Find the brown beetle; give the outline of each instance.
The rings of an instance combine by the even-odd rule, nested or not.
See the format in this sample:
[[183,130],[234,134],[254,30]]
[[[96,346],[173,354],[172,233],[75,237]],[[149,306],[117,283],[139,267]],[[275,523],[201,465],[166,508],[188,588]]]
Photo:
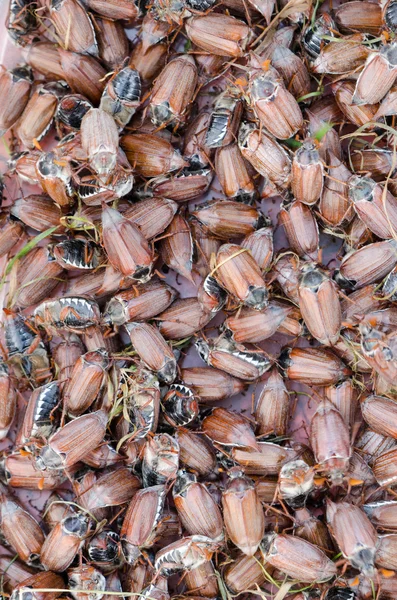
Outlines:
[[310,434],[310,440],[320,471],[328,475],[333,483],[337,483],[341,481],[348,469],[351,451],[348,426],[345,423],[342,416],[336,408],[329,402],[325,400],[322,401],[312,419]]
[[223,533],[223,522],[221,513],[218,506],[208,490],[203,484],[197,482],[197,478],[185,471],[179,471],[173,489],[173,496],[176,508],[182,525],[189,535],[199,534],[214,539],[219,538]]
[[42,547],[40,557],[41,564],[48,570],[61,572],[68,568],[77,554],[90,530],[90,521],[88,517],[82,514],[77,514],[74,516],[68,516],[56,524],[46,539]]
[[38,564],[40,553],[45,537],[36,520],[26,511],[22,507],[16,500],[2,492],[0,500],[1,526],[2,533],[8,543],[17,553],[20,559],[26,562],[30,565],[34,565]]
[[327,581],[336,575],[336,566],[319,548],[300,538],[286,534],[279,535],[275,534],[267,534],[262,542],[260,547],[264,560],[292,578],[302,582],[313,583]]
[[222,503],[225,525],[227,533],[231,540],[242,552],[248,556],[253,556],[257,550],[264,534],[265,522],[265,518],[263,508],[256,491],[253,481],[249,479],[237,468],[234,470],[229,471],[229,480],[222,495]]
[[4,102],[0,110],[0,134],[3,135],[8,129],[14,125],[23,112],[28,102],[32,84],[32,73],[30,67],[18,67],[9,71],[5,70],[0,74],[0,92],[3,97],[8,99]]

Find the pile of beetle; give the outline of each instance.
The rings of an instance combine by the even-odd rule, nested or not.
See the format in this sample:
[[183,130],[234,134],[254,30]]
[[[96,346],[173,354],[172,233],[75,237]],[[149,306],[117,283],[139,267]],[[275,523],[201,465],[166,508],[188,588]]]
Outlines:
[[316,0],[150,0],[139,5],[133,0],[10,0],[6,28],[21,57],[16,67],[0,71],[0,131],[10,152],[3,176],[0,233],[2,312],[0,379],[0,536],[0,593],[15,600],[215,599],[255,596],[263,600],[393,600],[397,599],[397,246],[397,2],[352,1],[335,6]]

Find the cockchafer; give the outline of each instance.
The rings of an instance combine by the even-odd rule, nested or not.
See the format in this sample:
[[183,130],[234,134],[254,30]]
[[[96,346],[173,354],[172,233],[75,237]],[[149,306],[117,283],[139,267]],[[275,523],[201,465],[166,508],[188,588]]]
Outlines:
[[383,188],[372,179],[368,177],[362,177],[355,175],[350,178],[348,182],[348,190],[349,198],[353,204],[355,212],[368,228],[378,237],[385,239],[390,239],[397,233],[397,201],[391,193]]
[[395,267],[386,277],[384,281],[382,289],[382,293],[386,299],[388,299],[394,303],[397,299],[397,270]]
[[15,416],[17,405],[17,399],[16,392],[9,369],[6,363],[0,360],[0,440],[6,438]]
[[302,268],[298,291],[299,297],[299,306],[302,316],[309,331],[315,338],[323,344],[331,346],[338,340],[342,323],[341,309],[337,289],[335,283],[320,269],[310,262]]
[[332,541],[326,525],[325,523],[316,517],[306,508],[300,508],[294,512],[294,517],[296,520],[295,532],[298,537],[302,538],[326,551],[332,553],[334,549]]
[[36,166],[36,170],[40,185],[45,193],[49,195],[56,204],[63,208],[68,208],[73,203],[74,189],[71,166],[68,161],[64,160],[54,152],[43,153],[43,152],[37,161]]
[[119,506],[129,502],[140,487],[140,481],[136,476],[132,475],[127,467],[121,466],[107,471],[103,474],[97,474],[92,470],[85,473],[80,480],[74,478],[73,487],[80,505],[88,511],[94,511],[111,506]]
[[57,46],[49,41],[35,41],[29,48],[24,51],[26,61],[33,69],[46,76],[47,78],[55,80],[64,80],[65,78],[63,70],[61,65],[61,61]]
[[387,534],[385,535],[378,536],[376,547],[375,562],[376,566],[385,569],[395,571],[397,567],[396,558],[396,552],[397,534]]
[[265,522],[265,517],[263,508],[255,488],[254,482],[245,476],[243,472],[237,467],[228,471],[229,479],[222,494],[222,503],[225,526],[228,536],[231,540],[242,552],[248,556],[253,556],[257,550],[264,534]]
[[231,449],[231,456],[235,462],[242,467],[245,473],[249,475],[278,475],[283,464],[296,458],[302,453],[296,449],[279,445],[271,442],[258,442],[256,449],[249,447],[245,448],[240,445]]
[[[397,70],[397,44],[393,42],[382,45],[378,53],[372,52],[368,57],[364,68],[360,74],[355,87],[353,101],[355,105],[368,104],[373,105],[380,101],[387,93],[394,83]],[[376,77],[376,84],[373,78]]]
[[395,331],[393,329],[388,335],[379,330],[374,328],[369,325],[364,324],[360,326],[361,342],[361,348],[365,359],[375,371],[377,373],[392,386],[396,380],[397,368],[397,349],[396,344],[397,340]]
[[13,589],[15,588],[27,578],[34,574],[34,569],[25,564],[17,559],[14,560],[13,556],[10,554],[2,554],[0,557],[0,568],[3,575],[4,587],[5,591],[12,593]]
[[265,340],[272,336],[284,322],[294,309],[293,305],[275,300],[271,300],[266,308],[259,311],[246,307],[241,309],[238,314],[234,314],[227,317],[223,324],[223,328],[230,333],[233,340],[238,343],[242,342],[255,343]]
[[[393,175],[395,170],[393,166],[393,151],[383,148],[364,148],[360,148],[353,151],[351,157],[351,163],[355,172],[360,175],[365,175],[371,172],[371,177],[376,181],[381,180],[392,171]],[[382,116],[388,116],[389,112],[393,114],[393,108],[395,97],[395,88],[393,87],[383,100],[376,116],[375,121]],[[392,188],[392,182],[390,182],[390,188]]]
[[350,430],[354,426],[357,415],[358,403],[358,393],[351,379],[346,379],[348,380],[326,387],[324,391],[326,398],[333,404],[343,417],[344,421]]
[[194,283],[192,274],[193,260],[193,241],[188,221],[179,214],[176,214],[162,236],[159,246],[159,255],[166,265],[180,275],[192,283]]
[[319,211],[322,218],[330,228],[341,226],[352,220],[354,214],[354,210],[348,196],[348,187],[347,182],[352,174],[340,159],[332,153],[329,153],[328,164],[328,173],[325,175],[324,186],[319,204]]
[[103,181],[107,180],[116,166],[117,154],[119,138],[116,124],[113,118],[108,113],[101,109],[97,109],[93,108],[86,113],[81,122],[81,139],[83,150],[86,152],[90,165]]
[[96,269],[103,263],[105,259],[104,255],[99,246],[90,240],[74,238],[76,239],[66,240],[54,245],[53,249],[54,257],[62,267],[68,270],[73,269],[89,270]]
[[28,102],[31,90],[33,79],[32,70],[27,66],[22,66],[9,70],[4,70],[0,75],[0,93],[8,101],[3,103],[0,110],[0,134],[3,135],[14,125],[23,112]]
[[186,471],[179,470],[173,489],[173,496],[178,515],[182,525],[189,535],[201,535],[213,539],[219,538],[223,532],[223,522],[222,515],[218,506],[211,494],[207,489],[204,484],[197,482],[196,476],[191,474]]
[[272,363],[265,354],[248,350],[245,346],[236,343],[224,337],[222,337],[216,341],[200,339],[194,342],[201,359],[209,365],[215,368],[219,368],[229,374],[246,381],[254,381],[270,368]]
[[95,16],[94,23],[99,51],[99,56],[104,65],[111,70],[118,70],[124,63],[130,52],[129,45],[129,40],[121,22],[99,16]]
[[65,127],[68,130],[80,130],[82,120],[86,113],[92,108],[92,104],[85,97],[80,94],[67,94],[59,101],[55,118],[57,122],[57,126]]
[[124,402],[124,406],[123,410],[128,414],[128,421],[123,416],[121,430],[122,437],[129,433],[134,434],[130,439],[138,440],[146,437],[149,432],[155,432],[157,428],[160,408],[160,390],[158,378],[152,373],[141,367],[137,372],[131,372],[127,369],[122,369],[120,373],[117,392],[117,398],[121,398]]
[[317,261],[319,253],[319,231],[317,222],[310,208],[302,202],[296,201],[289,202],[285,201],[280,207],[279,216],[279,220],[285,231],[290,246],[292,250],[302,257],[309,260]]
[[280,255],[276,259],[273,269],[277,282],[286,296],[296,304],[299,304],[298,288],[299,284],[299,277],[301,262],[298,256],[294,253],[291,252]]
[[242,247],[236,244],[224,244],[219,248],[216,258],[216,263],[212,273],[218,281],[220,285],[226,289],[232,296],[246,306],[259,310],[265,308],[268,303],[268,288],[257,263],[248,249]]
[[38,23],[36,14],[37,4],[36,0],[11,0],[9,4],[7,16],[5,25],[6,25],[7,32],[14,44],[23,47],[32,42],[36,37],[38,27]]
[[98,469],[111,467],[122,463],[124,459],[122,455],[105,440],[105,442],[101,443],[98,447],[84,455],[82,462],[90,467]]
[[185,466],[191,471],[198,474],[200,476],[204,476],[209,474],[215,472],[217,464],[214,452],[207,439],[201,435],[183,427],[179,427],[175,435],[179,445],[180,451],[180,463]]
[[[248,556],[244,554],[239,555],[231,564],[226,565],[223,575],[224,582],[229,590],[233,593],[238,594],[243,592],[247,589],[255,589],[256,585],[261,587],[266,580],[260,561],[260,555],[259,551],[253,556]],[[272,572],[272,566],[265,564],[266,572]]]
[[106,571],[109,568],[113,568],[118,565],[120,552],[119,535],[110,529],[103,529],[102,531],[92,537],[87,543],[87,553],[90,559],[93,564],[100,567]]
[[324,348],[289,348],[287,347],[283,349],[279,358],[279,363],[283,370],[283,372],[288,379],[311,385],[331,385],[344,380],[350,374],[350,370],[330,349]]
[[18,437],[22,446],[35,439],[42,439],[46,440],[56,429],[58,420],[55,415],[56,410],[60,402],[60,386],[58,381],[52,381],[52,382],[37,388],[33,391],[29,399],[27,407]]
[[[187,202],[200,196],[206,192],[209,188],[213,178],[213,169],[207,168],[196,170],[191,170],[185,168],[178,173],[160,176],[152,181],[150,185],[150,192],[156,196],[165,197],[181,203]],[[179,156],[175,159],[179,162]]]
[[396,442],[394,439],[386,437],[371,430],[370,428],[361,433],[361,435],[355,440],[355,447],[362,457],[363,456],[370,466],[372,466],[377,457],[390,450],[396,446]]
[[71,51],[82,54],[98,56],[98,47],[93,25],[89,15],[83,6],[78,0],[51,0],[48,11],[62,45]]
[[221,287],[213,276],[207,275],[199,286],[197,297],[198,302],[202,309],[204,318],[205,313],[209,313],[211,318],[223,308],[227,301],[227,292]]
[[25,238],[25,229],[23,223],[19,222],[12,218],[7,218],[2,224],[0,231],[0,257],[7,255],[15,246],[20,240]]
[[319,55],[322,47],[327,44],[327,40],[322,37],[326,35],[334,38],[335,25],[331,17],[328,13],[323,13],[312,23],[308,24],[303,34],[302,39],[303,46],[310,58],[311,59],[316,59]]
[[338,284],[349,289],[357,289],[380,280],[392,271],[397,262],[397,242],[393,239],[369,244],[355,251],[350,251],[343,259],[339,270],[334,277]]
[[374,575],[374,565],[377,537],[376,531],[366,514],[360,507],[346,502],[333,502],[328,497],[326,515],[327,521],[330,531],[343,555],[350,563],[353,567],[359,570],[365,575],[371,577]]
[[165,421],[175,428],[188,425],[197,419],[199,412],[198,402],[190,388],[184,385],[173,383],[169,388],[162,400],[162,413]]
[[116,20],[120,19],[128,21],[136,19],[139,14],[139,9],[134,0],[87,0],[86,4],[90,9],[99,14],[110,19]]
[[[208,294],[204,290],[198,298],[179,298],[173,302],[169,308],[155,318],[157,322],[160,333],[168,340],[186,339],[207,325],[217,311],[219,305],[222,305],[222,300],[217,303],[213,313],[213,298],[209,298]],[[205,303],[200,300],[204,297]],[[199,288],[199,293],[203,289]],[[227,293],[222,290],[225,295]]]
[[266,272],[269,268],[273,259],[273,231],[271,226],[263,226],[249,234],[245,237],[241,243],[241,246],[248,249],[262,271]]
[[185,28],[188,38],[197,46],[204,51],[221,56],[239,57],[243,55],[251,37],[251,33],[250,29],[243,21],[227,15],[213,12],[203,16],[193,16],[187,19],[185,23]]
[[382,10],[380,5],[365,1],[364,5],[360,4],[357,0],[353,0],[355,3],[347,3],[340,6],[335,10],[335,21],[340,31],[361,31],[376,35],[378,34],[382,25]]
[[64,519],[69,516],[75,516],[77,513],[74,507],[66,503],[62,497],[56,492],[51,492],[44,506],[44,510],[43,519],[47,526],[50,531],[58,524]]
[[366,397],[360,405],[363,417],[372,430],[384,436],[391,437],[395,439],[397,438],[397,428],[395,425],[395,415],[397,406],[395,402],[388,398],[380,396],[371,395]]
[[119,326],[129,321],[136,321],[150,319],[167,309],[177,296],[176,290],[160,280],[152,280],[146,284],[128,289],[117,294],[110,299],[105,308],[103,319],[105,324],[110,324],[114,326]]
[[106,580],[104,576],[100,571],[89,565],[84,565],[67,570],[68,582],[68,588],[72,596],[76,600],[101,600],[104,595],[106,587]]
[[141,359],[149,369],[153,370],[161,380],[167,383],[171,383],[175,380],[177,373],[177,363],[171,348],[164,339],[157,328],[147,323],[133,322],[135,323],[126,323],[125,327],[130,337],[131,343]]
[[252,123],[243,123],[239,131],[238,142],[240,150],[243,156],[253,167],[259,174],[269,179],[272,184],[282,188],[288,186],[291,178],[291,161],[287,153],[281,145],[271,137],[263,132]]
[[124,557],[129,564],[134,564],[140,556],[143,549],[151,547],[155,542],[157,534],[156,530],[163,516],[164,505],[166,493],[166,489],[164,485],[157,485],[148,487],[138,491],[129,505],[120,532],[122,550]]
[[146,487],[170,482],[176,478],[179,465],[179,445],[176,439],[166,433],[160,433],[146,439],[142,454],[142,474],[144,486]]
[[95,412],[81,416],[68,423],[53,434],[49,439],[47,445],[42,448],[39,455],[36,459],[37,468],[41,469],[58,470],[71,467],[77,463],[85,453],[96,448],[102,440],[105,433],[107,422],[107,412],[99,410]]
[[290,405],[289,398],[289,394],[283,379],[276,368],[273,368],[268,379],[260,392],[254,412],[255,420],[258,426],[257,431],[259,436],[269,436],[274,435],[277,437],[286,435],[289,416],[289,411]]
[[246,384],[238,378],[234,377],[223,371],[215,368],[207,367],[194,367],[190,368],[185,368],[181,370],[181,376],[186,385],[192,388],[198,396],[201,402],[219,401],[233,396],[241,392],[246,388]]
[[87,411],[94,401],[98,399],[106,380],[106,374],[110,367],[110,362],[108,353],[104,348],[100,348],[96,351],[86,353],[78,358],[71,373],[70,378],[63,389],[62,394],[63,405],[66,412],[71,415],[78,416]]
[[35,321],[37,325],[45,328],[65,329],[73,332],[80,333],[85,329],[100,322],[100,313],[99,308],[96,302],[88,298],[81,296],[70,296],[46,301],[41,304],[35,309],[34,314]]
[[33,194],[15,200],[10,210],[11,215],[12,215],[21,221],[26,225],[38,231],[42,232],[50,228],[59,226],[62,213],[60,207],[52,199],[45,195],[41,194]]
[[137,226],[114,209],[109,207],[104,207],[102,213],[102,220],[103,242],[108,258],[113,267],[118,270],[124,275],[131,278],[144,283],[150,279],[153,265],[154,255],[148,243]]
[[91,525],[89,517],[80,512],[75,515],[66,517],[56,524],[47,537],[41,549],[40,560],[45,569],[57,572],[61,572],[68,568],[83,545],[85,539],[90,533]]
[[128,123],[136,111],[139,106],[141,98],[141,81],[138,71],[132,68],[127,66],[114,74],[108,82],[106,86],[101,99],[100,108],[112,116],[120,128],[124,128]]
[[330,75],[347,74],[362,68],[371,50],[363,42],[367,41],[365,34],[359,33],[355,33],[341,39],[340,37],[334,41],[330,41],[326,46],[322,48],[319,55],[313,63],[313,71],[316,73],[325,73]]
[[18,135],[25,146],[29,148],[34,148],[36,140],[40,140],[49,130],[54,119],[59,99],[66,93],[67,87],[65,82],[54,82],[40,85],[39,85],[34,92],[26,105],[18,124]]
[[149,109],[152,121],[156,126],[167,125],[178,126],[186,121],[188,110],[193,98],[198,79],[197,70],[193,56],[187,55],[182,55],[175,58],[168,63],[163,69],[153,85],[149,102]]
[[337,571],[335,564],[330,560],[322,550],[303,539],[291,535],[285,534],[279,535],[274,533],[265,535],[260,546],[263,560],[287,575],[292,578],[305,583],[317,583],[327,581],[331,579],[336,575]]
[[36,520],[12,497],[6,494],[4,487],[2,487],[0,499],[1,531],[8,544],[16,551],[20,559],[29,565],[36,566],[40,564],[39,558],[41,549],[45,539],[44,534]]
[[192,212],[193,217],[199,221],[205,230],[217,238],[226,240],[241,236],[246,236],[263,227],[268,224],[266,217],[260,211],[255,208],[236,201],[228,200],[224,201],[215,200],[199,207]]
[[184,158],[189,161],[191,168],[195,170],[202,169],[208,166],[211,155],[211,149],[205,145],[205,138],[211,115],[208,111],[200,111],[194,119],[187,126],[184,139],[183,154]]
[[30,490],[36,490],[40,491],[57,489],[62,484],[66,477],[62,472],[55,472],[39,470],[34,463],[34,457],[28,453],[19,453],[15,452],[4,456],[1,461],[0,466],[1,479],[9,486],[13,488],[22,488]]
[[24,381],[28,380],[33,387],[46,382],[51,376],[49,365],[49,359],[46,347],[42,341],[40,335],[36,331],[30,322],[21,315],[7,309],[3,309],[4,317],[3,315],[5,330],[5,340],[8,357],[8,364],[13,368],[13,373],[18,379],[19,384],[23,386]]
[[227,146],[235,140],[239,126],[243,110],[243,105],[241,100],[238,96],[233,88],[228,88],[218,96],[214,104],[206,130],[204,141],[205,147],[210,149],[215,148],[219,148]]
[[154,565],[156,572],[167,576],[182,570],[189,571],[210,560],[213,554],[222,544],[224,540],[216,540],[200,535],[187,536],[169,545],[157,552]]
[[309,495],[315,490],[315,469],[307,464],[304,460],[298,459],[287,462],[283,464],[280,470],[278,480],[278,488],[280,497],[292,508],[300,508],[305,505]]
[[163,233],[172,220],[176,212],[178,207],[177,203],[170,199],[155,196],[144,199],[128,207],[123,213],[125,217],[133,221],[141,230],[146,239],[152,239]]
[[235,198],[240,201],[250,203],[256,198],[257,193],[253,179],[249,171],[236,142],[235,142],[217,149],[215,157],[215,171],[222,188],[225,194],[228,198]]
[[202,423],[202,430],[212,441],[225,446],[247,448],[258,451],[260,447],[257,442],[250,421],[241,415],[227,410],[223,408],[215,408],[209,416],[205,417]]
[[274,49],[272,50],[271,61],[274,68],[279,72],[283,79],[285,85],[295,98],[300,98],[309,93],[311,88],[309,72],[303,60],[288,48],[280,43],[275,45]]
[[81,94],[94,104],[98,104],[106,84],[105,79],[106,71],[99,62],[94,57],[87,55],[82,55],[74,52],[70,52],[62,48],[58,48],[58,53],[60,57],[62,71],[66,81],[73,92]]
[[318,464],[319,471],[327,475],[333,484],[337,484],[341,482],[349,467],[349,460],[352,452],[350,444],[349,429],[342,416],[332,403],[324,399],[319,405],[311,421],[310,440],[313,451]]
[[363,509],[366,514],[376,528],[382,531],[390,531],[394,532],[397,531],[397,502],[392,500],[388,500],[384,501],[381,501],[364,504]]
[[306,139],[296,151],[292,160],[291,183],[291,190],[295,199],[309,205],[315,204],[322,194],[324,177],[324,169],[316,141],[311,139]]
[[354,104],[354,82],[345,80],[332,83],[332,90],[335,96],[336,101],[341,111],[347,119],[358,127],[365,125],[368,121],[373,121],[378,109],[378,104]]
[[249,98],[254,112],[262,125],[277,139],[288,139],[296,134],[303,124],[303,117],[297,102],[292,94],[287,90],[282,79],[278,73],[274,68],[270,68],[266,71],[253,72],[249,84]]
[[184,580],[188,591],[193,594],[199,594],[203,598],[214,598],[219,592],[219,588],[214,567],[212,561],[207,561],[197,568],[187,572]]
[[[122,136],[121,141],[121,146],[125,152],[129,162],[136,172],[144,177],[155,177],[176,171],[188,166],[188,164],[182,157],[178,150],[174,149],[171,143],[158,135],[134,133]],[[158,195],[166,196],[168,195],[159,193]]]
[[45,571],[43,572],[38,572],[26,579],[15,587],[10,597],[13,600],[54,600],[59,597],[62,593],[61,591],[57,591],[43,592],[42,589],[58,590],[62,590],[65,584],[63,578],[59,575],[50,571]]

